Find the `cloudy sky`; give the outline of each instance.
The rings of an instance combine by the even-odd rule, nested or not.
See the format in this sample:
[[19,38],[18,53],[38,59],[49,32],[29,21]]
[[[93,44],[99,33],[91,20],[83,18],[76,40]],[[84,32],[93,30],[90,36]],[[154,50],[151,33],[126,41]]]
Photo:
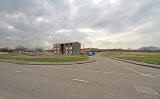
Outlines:
[[108,48],[138,48],[142,46],[151,46],[151,45],[160,47],[160,0],[0,0],[0,47],[14,47],[18,45],[22,45],[26,47],[32,48],[37,47],[52,48],[52,43],[60,43],[65,42],[78,41],[83,44],[85,44],[85,47]]

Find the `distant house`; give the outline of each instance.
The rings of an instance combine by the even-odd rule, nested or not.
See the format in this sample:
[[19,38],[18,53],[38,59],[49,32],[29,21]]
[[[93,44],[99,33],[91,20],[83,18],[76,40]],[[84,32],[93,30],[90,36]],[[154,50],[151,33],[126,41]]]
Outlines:
[[82,45],[78,42],[72,42],[70,43],[65,43],[53,44],[53,50],[54,54],[63,55],[76,55],[80,54],[81,46]]

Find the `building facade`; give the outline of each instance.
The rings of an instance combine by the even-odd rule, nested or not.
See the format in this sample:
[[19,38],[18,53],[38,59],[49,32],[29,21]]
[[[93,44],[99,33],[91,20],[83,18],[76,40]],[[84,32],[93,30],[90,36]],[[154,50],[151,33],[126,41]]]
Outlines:
[[72,43],[67,43],[53,44],[53,48],[54,54],[65,55],[76,55],[80,54],[81,46],[82,45],[78,42],[70,42]]

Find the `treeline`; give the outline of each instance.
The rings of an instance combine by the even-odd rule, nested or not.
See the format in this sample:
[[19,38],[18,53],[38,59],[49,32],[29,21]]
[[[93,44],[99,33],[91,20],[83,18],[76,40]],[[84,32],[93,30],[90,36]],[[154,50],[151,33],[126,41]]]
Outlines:
[[19,53],[32,52],[43,52],[45,50],[43,48],[39,47],[37,47],[33,49],[27,48],[22,46],[18,46],[14,48],[4,47],[6,48],[0,48],[0,52],[5,52],[14,53],[12,52]]
[[4,48],[0,48],[0,52],[12,52],[13,50],[13,49],[6,47]]
[[118,48],[120,49],[89,49],[90,51],[97,52],[160,52],[160,51],[156,50],[150,50],[146,49],[142,50],[138,49],[137,50],[129,49],[124,49]]

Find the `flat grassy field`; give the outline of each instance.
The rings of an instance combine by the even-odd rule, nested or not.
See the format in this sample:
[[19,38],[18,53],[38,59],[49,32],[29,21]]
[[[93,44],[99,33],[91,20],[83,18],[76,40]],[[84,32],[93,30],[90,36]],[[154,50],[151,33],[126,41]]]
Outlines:
[[58,56],[54,57],[52,57],[46,58],[48,57],[43,58],[45,57],[39,58],[32,57],[34,58],[30,57],[21,57],[21,55],[15,54],[0,54],[0,59],[3,60],[1,59],[6,60],[19,60],[26,61],[41,62],[67,62],[82,61],[87,60],[90,58],[86,56],[79,56],[81,55],[77,56],[68,56],[62,57],[64,56],[56,57]]
[[140,62],[148,63],[160,65],[160,53],[156,52],[108,52],[104,53],[100,53],[107,57],[112,57],[121,58],[122,59],[135,61]]

